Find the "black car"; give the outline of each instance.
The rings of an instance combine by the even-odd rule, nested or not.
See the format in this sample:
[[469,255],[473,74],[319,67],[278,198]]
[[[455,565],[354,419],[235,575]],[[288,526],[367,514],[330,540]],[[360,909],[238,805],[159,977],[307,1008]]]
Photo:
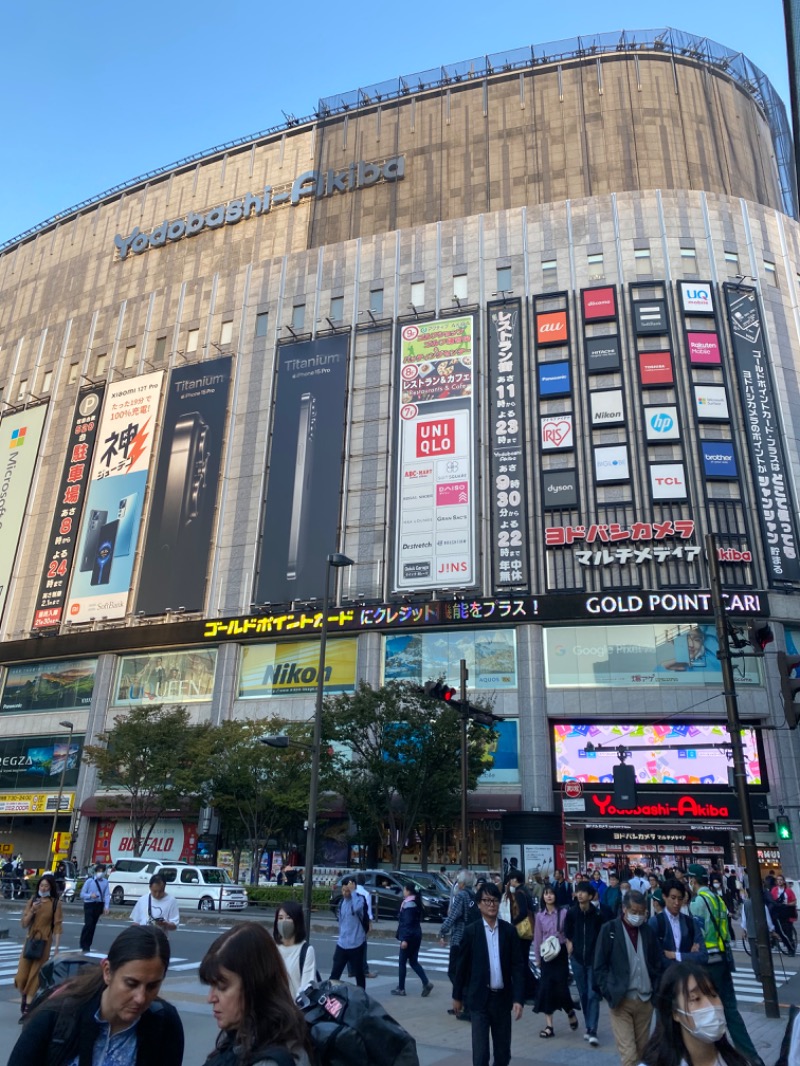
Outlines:
[[[442,921],[447,913],[449,900],[441,896],[439,887],[434,882],[426,883],[429,876],[414,872],[376,870],[354,871],[347,876],[356,876],[357,871],[363,873],[366,879],[364,886],[372,898],[373,916],[378,919],[397,920],[403,897],[404,884],[411,883],[420,890],[423,910],[423,920]],[[342,897],[340,877],[331,894],[330,901],[331,909],[335,914]],[[417,880],[418,876],[427,879],[424,884]]]

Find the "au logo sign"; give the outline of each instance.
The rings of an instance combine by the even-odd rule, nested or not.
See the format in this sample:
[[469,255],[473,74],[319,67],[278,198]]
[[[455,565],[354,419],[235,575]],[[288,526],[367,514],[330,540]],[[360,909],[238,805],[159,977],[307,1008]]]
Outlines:
[[542,346],[565,344],[568,340],[568,324],[566,311],[536,314],[536,323],[537,345]]

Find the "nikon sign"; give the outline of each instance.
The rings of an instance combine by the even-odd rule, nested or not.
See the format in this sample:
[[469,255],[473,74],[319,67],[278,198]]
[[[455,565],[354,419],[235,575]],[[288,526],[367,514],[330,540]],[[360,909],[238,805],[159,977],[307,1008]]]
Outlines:
[[176,241],[196,235],[207,229],[211,230],[269,213],[273,207],[284,205],[296,206],[307,199],[317,199],[367,188],[380,182],[394,182],[404,178],[404,156],[389,158],[381,163],[360,162],[351,164],[343,170],[307,171],[299,175],[291,184],[276,189],[267,185],[261,194],[248,193],[242,198],[234,199],[213,208],[205,214],[190,212],[186,217],[163,222],[148,234],[136,228],[126,237],[116,234],[114,241],[121,259],[126,259],[130,253],[138,255],[151,248],[163,247],[168,241]]

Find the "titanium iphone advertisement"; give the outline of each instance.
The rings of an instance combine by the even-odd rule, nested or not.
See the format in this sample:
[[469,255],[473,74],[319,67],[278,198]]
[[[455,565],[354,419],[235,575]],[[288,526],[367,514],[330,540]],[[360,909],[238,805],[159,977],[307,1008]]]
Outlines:
[[397,439],[394,586],[395,590],[429,589],[471,585],[475,583],[474,412],[473,368],[475,355],[473,315],[404,325],[400,328]]
[[73,573],[66,618],[78,624],[93,619],[114,619],[124,617],[127,611],[131,578],[141,522],[142,506],[146,489],[164,372],[153,373],[115,382],[108,387],[94,452],[92,473],[77,553],[78,564]]
[[[174,369],[170,375],[141,573],[135,609],[149,615],[162,614],[169,608],[185,607],[187,611],[203,610],[205,595],[205,584],[212,541],[232,366],[230,356]],[[129,556],[139,503],[135,496],[120,498],[115,516],[120,523],[116,536],[115,557]]]
[[0,616],[3,611],[16,554],[37,458],[47,409],[46,403],[3,417],[0,423],[0,463],[2,463],[0,481]]
[[259,565],[254,601],[258,603],[323,598],[327,556],[336,550],[339,521],[347,382],[348,338],[342,334],[278,347],[277,355],[277,383]]
[[95,441],[105,389],[105,384],[81,390],[73,416],[49,538],[32,625],[34,629],[58,625],[62,622],[65,602],[78,542],[78,533],[89,483]]

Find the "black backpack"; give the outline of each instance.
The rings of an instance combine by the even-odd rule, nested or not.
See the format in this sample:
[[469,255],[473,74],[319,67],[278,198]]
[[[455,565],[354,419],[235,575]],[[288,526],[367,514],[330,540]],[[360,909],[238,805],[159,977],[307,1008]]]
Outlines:
[[468,898],[466,902],[464,919],[465,923],[465,928],[476,922],[481,921],[481,915],[476,900],[474,892],[468,888],[464,890]]
[[[414,1038],[387,1013],[381,1004],[358,987],[334,981],[325,981],[313,985],[296,1000],[304,1016],[314,1053],[313,1060],[317,1066],[407,1066],[420,1066]],[[278,1066],[295,1066],[294,1058],[286,1048],[269,1047],[259,1050],[259,1059],[274,1059]]]

